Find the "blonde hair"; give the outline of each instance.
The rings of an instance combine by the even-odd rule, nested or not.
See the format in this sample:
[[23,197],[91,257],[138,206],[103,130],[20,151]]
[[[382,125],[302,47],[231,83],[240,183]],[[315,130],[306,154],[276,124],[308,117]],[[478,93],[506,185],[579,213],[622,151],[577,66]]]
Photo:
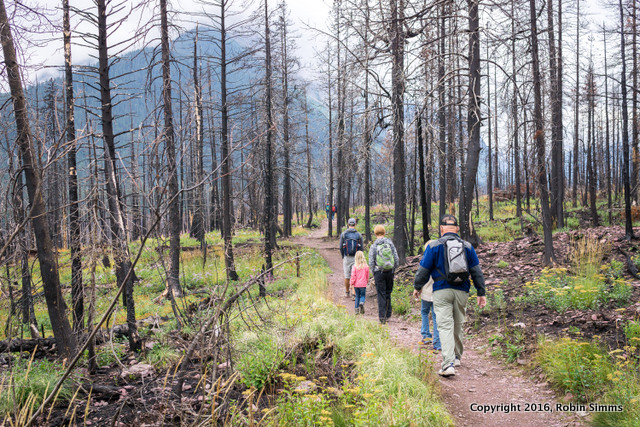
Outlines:
[[363,251],[357,251],[355,257],[355,264],[354,264],[356,269],[360,269],[364,268],[367,264],[366,258],[365,257]]
[[386,231],[383,225],[376,225],[374,229],[374,234],[377,236],[384,236]]

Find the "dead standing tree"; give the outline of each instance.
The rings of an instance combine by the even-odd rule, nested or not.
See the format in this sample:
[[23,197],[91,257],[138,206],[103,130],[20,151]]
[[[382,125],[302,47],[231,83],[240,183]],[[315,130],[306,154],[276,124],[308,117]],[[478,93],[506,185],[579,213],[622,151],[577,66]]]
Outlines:
[[479,239],[475,233],[471,221],[471,211],[473,200],[473,192],[476,185],[476,179],[480,155],[480,126],[481,122],[480,97],[480,56],[478,0],[468,0],[469,26],[469,92],[467,128],[469,138],[464,178],[462,186],[460,205],[460,223],[461,237],[477,245]]
[[73,328],[75,333],[79,333],[84,327],[84,293],[82,277],[79,206],[78,201],[78,182],[76,162],[76,134],[74,112],[74,98],[71,50],[71,32],[69,8],[69,0],[63,0],[63,30],[65,66],[66,124],[66,139],[68,146],[67,160],[68,164],[69,224],[70,244],[70,255],[72,263],[72,296]]
[[190,229],[190,235],[195,238],[201,243],[201,247],[205,248],[205,209],[203,185],[204,175],[204,125],[203,116],[202,89],[200,79],[200,72],[198,60],[198,29],[196,26],[196,33],[194,39],[194,51],[193,74],[195,126],[195,135],[194,172],[195,191],[193,203],[193,217]]
[[46,215],[42,191],[41,172],[35,159],[32,137],[20,69],[17,60],[16,51],[4,0],[0,0],[0,41],[2,45],[6,72],[12,98],[17,132],[16,143],[19,149],[26,182],[30,205],[30,216],[34,231],[45,297],[52,328],[61,356],[69,358],[76,352],[76,340],[67,317],[67,308],[62,295],[59,275],[55,252],[49,234],[49,225]]
[[531,45],[532,64],[533,74],[534,108],[534,118],[535,126],[534,139],[536,143],[537,174],[538,182],[538,188],[540,192],[540,202],[542,210],[542,221],[544,237],[544,262],[547,266],[555,259],[552,235],[552,223],[547,182],[544,130],[544,122],[542,110],[541,81],[541,76],[539,64],[538,30],[537,27],[537,14],[535,0],[530,0]]
[[389,33],[392,61],[392,97],[391,101],[393,114],[393,138],[394,208],[394,228],[393,241],[397,250],[400,264],[404,264],[406,258],[407,244],[407,238],[406,229],[407,225],[406,204],[404,132],[404,103],[405,83],[404,66],[405,44],[407,35],[403,27],[405,23],[404,16],[404,0],[390,0],[390,18]]
[[221,144],[222,178],[222,235],[224,240],[225,260],[225,264],[227,276],[230,280],[237,280],[238,276],[235,269],[235,264],[233,255],[232,236],[231,224],[233,207],[232,202],[231,163],[231,154],[229,144],[229,120],[227,94],[227,56],[226,48],[227,36],[226,23],[225,18],[229,1],[220,1],[220,86],[221,108]]
[[113,120],[110,69],[110,59],[108,49],[108,35],[115,23],[107,24],[107,19],[109,15],[108,7],[111,2],[106,0],[97,0],[98,52],[98,67],[101,110],[101,120],[104,144],[105,176],[109,211],[110,215],[112,242],[118,288],[126,280],[123,297],[127,313],[127,324],[129,328],[129,343],[131,351],[138,351],[140,347],[140,340],[137,331],[133,293],[135,274],[129,272],[133,267],[130,256],[124,219],[120,197]]
[[162,63],[162,92],[164,119],[164,127],[163,134],[167,155],[168,175],[169,232],[170,236],[169,249],[169,268],[167,280],[167,290],[173,298],[182,296],[182,291],[180,285],[180,233],[181,229],[180,210],[180,205],[177,164],[172,108],[170,63],[169,36],[167,9],[167,0],[160,0],[161,39]]
[[[275,190],[273,184],[273,170],[272,165],[273,149],[272,145],[274,128],[272,113],[272,75],[271,52],[268,0],[264,0],[264,7],[265,31],[265,105],[266,121],[265,164],[264,193],[265,192],[263,226],[264,226],[265,246],[264,254],[265,258],[265,271],[271,271],[273,267],[272,258],[273,247],[272,242],[273,235],[275,232],[275,210],[273,194]],[[260,285],[260,295],[264,297],[265,293],[264,286]]]
[[[234,198],[232,180],[233,162],[231,144],[232,132],[231,128],[228,80],[229,74],[237,70],[229,67],[243,59],[247,53],[243,50],[239,53],[230,55],[228,49],[228,42],[230,38],[230,32],[245,24],[247,20],[239,20],[229,27],[228,20],[233,2],[232,0],[220,0],[218,1],[202,1],[203,5],[211,6],[213,10],[218,10],[218,12],[207,13],[207,17],[211,20],[217,33],[214,37],[215,43],[219,50],[219,57],[212,59],[219,65],[220,97],[220,147],[221,157],[220,161],[222,204],[221,215],[221,232],[224,242],[224,252],[226,273],[229,280],[238,280],[235,264],[232,241],[233,233],[233,214],[234,210],[233,203]],[[212,154],[216,163],[214,147],[212,142]],[[217,188],[217,183],[213,182],[213,189]],[[214,131],[210,137],[214,139]]]
[[621,72],[622,115],[622,141],[623,163],[624,208],[625,216],[625,238],[630,241],[634,236],[631,213],[631,189],[629,175],[629,138],[627,96],[627,73],[626,62],[624,10],[622,0],[619,0],[620,25],[621,47],[621,59],[622,63]]

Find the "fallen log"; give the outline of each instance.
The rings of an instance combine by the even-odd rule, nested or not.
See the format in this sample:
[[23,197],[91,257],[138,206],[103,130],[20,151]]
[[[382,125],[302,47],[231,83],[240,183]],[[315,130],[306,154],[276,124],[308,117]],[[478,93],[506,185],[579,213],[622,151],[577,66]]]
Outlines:
[[36,347],[40,349],[52,349],[56,344],[55,338],[52,337],[48,338],[24,339],[17,338],[9,340],[0,341],[0,353],[18,352],[25,351],[32,352]]
[[104,400],[109,401],[118,400],[125,395],[126,391],[123,387],[119,387],[92,383],[75,383],[75,388],[84,396],[91,394],[93,400]]
[[[51,337],[50,338],[22,339],[16,338],[12,340],[8,340],[0,341],[0,353],[6,353],[26,351],[32,352],[36,347],[40,350],[46,350],[51,351],[55,349],[55,338]],[[105,329],[101,329],[96,335],[95,340],[96,346],[108,341],[111,334],[115,337],[123,337],[128,336],[128,325],[123,324],[121,325],[116,325],[109,330]],[[156,325],[169,319],[165,317],[161,317],[151,316],[151,317],[139,320],[135,323],[139,326]]]
[[618,247],[619,252],[625,257],[626,261],[626,265],[629,272],[635,279],[640,279],[640,277],[638,269],[628,253],[623,250],[622,248]]

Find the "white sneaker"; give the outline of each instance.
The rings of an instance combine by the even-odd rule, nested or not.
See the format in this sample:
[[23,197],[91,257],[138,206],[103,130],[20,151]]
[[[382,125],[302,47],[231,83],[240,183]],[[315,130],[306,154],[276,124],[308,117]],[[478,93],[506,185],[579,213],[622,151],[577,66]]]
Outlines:
[[456,371],[453,364],[451,364],[445,368],[438,371],[438,375],[445,377],[455,376],[456,375]]
[[453,365],[454,367],[458,367],[462,364],[461,363],[460,359],[456,358],[454,361]]

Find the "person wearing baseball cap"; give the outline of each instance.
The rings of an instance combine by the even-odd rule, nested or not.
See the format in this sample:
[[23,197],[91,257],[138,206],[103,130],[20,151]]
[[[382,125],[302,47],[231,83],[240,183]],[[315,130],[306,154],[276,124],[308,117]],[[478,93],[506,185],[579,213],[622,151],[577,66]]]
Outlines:
[[433,281],[433,306],[436,317],[443,358],[441,368],[437,374],[447,377],[456,375],[455,367],[460,366],[463,352],[463,342],[462,327],[466,316],[465,308],[469,294],[471,278],[477,291],[477,303],[480,308],[484,307],[486,303],[485,290],[485,282],[476,252],[472,245],[460,238],[458,223],[456,217],[448,214],[443,216],[440,221],[440,239],[431,242],[427,246],[414,280],[414,296],[418,298],[423,287],[432,277]]
[[[347,298],[351,296],[350,287],[350,281],[352,268],[355,262],[355,256],[357,251],[363,250],[363,240],[361,234],[356,229],[356,218],[349,218],[348,223],[348,229],[340,235],[340,249],[343,261],[344,282],[345,290],[345,295]],[[355,300],[355,293],[353,297]]]

